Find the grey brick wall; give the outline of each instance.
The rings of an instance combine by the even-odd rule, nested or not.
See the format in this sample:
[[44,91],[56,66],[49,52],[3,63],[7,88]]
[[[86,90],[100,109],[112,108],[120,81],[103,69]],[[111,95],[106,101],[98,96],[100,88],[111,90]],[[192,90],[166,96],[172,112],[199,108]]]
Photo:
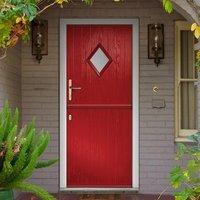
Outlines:
[[8,48],[7,55],[4,59],[0,59],[0,106],[1,108],[5,100],[9,100],[10,103],[12,107],[17,107],[21,108],[21,46],[19,43],[15,48],[9,49]]
[[[134,0],[119,4],[114,4],[109,1],[100,1],[94,4],[91,8],[77,4],[71,5],[62,9],[56,7],[48,11],[43,17],[49,20],[49,55],[44,57],[40,65],[31,54],[31,49],[30,45],[23,45],[22,50],[22,111],[24,123],[31,119],[35,115],[37,119],[38,128],[47,128],[52,134],[52,141],[48,150],[45,155],[45,158],[49,158],[59,156],[59,123],[58,119],[59,103],[59,22],[59,18],[130,18],[139,17],[140,21],[140,193],[159,193],[168,185],[168,181],[167,177],[170,169],[173,164],[173,159],[175,150],[174,137],[174,20],[183,19],[180,15],[176,13],[169,15],[164,12],[162,8],[162,4],[156,0]],[[148,60],[147,47],[147,24],[157,22],[164,23],[165,27],[165,58],[157,69],[152,60]],[[33,175],[31,181],[41,185],[53,192],[58,191],[59,173],[58,165],[47,169],[39,171]],[[164,99],[166,102],[166,108],[157,110],[152,108],[152,99]],[[152,93],[152,86],[157,85],[160,89],[158,94]]]

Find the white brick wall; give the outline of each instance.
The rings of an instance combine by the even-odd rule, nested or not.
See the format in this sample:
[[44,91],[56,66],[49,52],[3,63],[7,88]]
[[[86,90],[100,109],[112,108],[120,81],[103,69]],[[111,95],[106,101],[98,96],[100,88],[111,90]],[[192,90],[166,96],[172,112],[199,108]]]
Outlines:
[[[29,120],[36,115],[38,127],[48,129],[52,134],[52,141],[48,150],[45,155],[45,159],[58,156],[59,148],[59,123],[58,119],[59,105],[59,45],[59,18],[130,18],[139,17],[140,21],[140,193],[156,193],[160,192],[168,185],[168,181],[167,177],[170,169],[173,164],[173,160],[175,148],[174,141],[174,20],[183,19],[180,15],[176,13],[169,15],[164,12],[162,8],[162,4],[156,0],[134,0],[119,4],[114,4],[109,1],[102,1],[94,4],[91,8],[78,4],[69,6],[63,9],[57,7],[48,11],[43,17],[49,20],[49,55],[44,57],[40,65],[31,54],[31,49],[30,45],[23,45],[22,50],[22,105],[23,123]],[[153,60],[148,60],[147,47],[147,24],[157,22],[164,23],[165,27],[165,58],[162,63],[158,68],[153,64]],[[31,181],[42,185],[49,190],[53,192],[58,191],[59,173],[57,165],[48,169],[39,171],[32,177]],[[161,110],[152,109],[152,100],[157,98],[165,99],[166,103],[166,108]],[[154,84],[159,86],[160,90],[157,95],[153,94],[152,89]]]
[[17,107],[21,108],[21,45],[19,44],[14,48],[9,49],[8,48],[7,55],[4,59],[0,59],[0,107],[2,107],[2,106],[5,101],[5,100],[9,100],[10,103],[12,107]]

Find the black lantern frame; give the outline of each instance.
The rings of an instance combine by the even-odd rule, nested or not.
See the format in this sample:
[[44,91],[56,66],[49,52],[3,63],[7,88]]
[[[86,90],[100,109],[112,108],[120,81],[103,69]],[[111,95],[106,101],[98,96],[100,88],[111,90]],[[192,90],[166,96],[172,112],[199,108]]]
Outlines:
[[162,24],[156,23],[158,24],[149,24],[148,27],[148,59],[154,59],[154,63],[158,66],[160,64],[160,60],[163,59],[164,59],[164,25]]
[[36,19],[32,21],[32,55],[35,55],[39,63],[41,62],[43,55],[48,55],[48,22],[49,21],[40,19]]

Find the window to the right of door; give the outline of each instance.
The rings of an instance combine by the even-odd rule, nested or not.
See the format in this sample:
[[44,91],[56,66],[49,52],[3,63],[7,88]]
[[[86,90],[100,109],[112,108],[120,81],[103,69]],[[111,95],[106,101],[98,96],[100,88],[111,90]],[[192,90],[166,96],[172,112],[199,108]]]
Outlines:
[[194,47],[195,39],[190,29],[191,25],[187,22],[183,21],[177,21],[175,24],[175,129],[176,141],[187,141],[186,137],[197,132],[197,76],[197,72],[195,66],[195,56]]

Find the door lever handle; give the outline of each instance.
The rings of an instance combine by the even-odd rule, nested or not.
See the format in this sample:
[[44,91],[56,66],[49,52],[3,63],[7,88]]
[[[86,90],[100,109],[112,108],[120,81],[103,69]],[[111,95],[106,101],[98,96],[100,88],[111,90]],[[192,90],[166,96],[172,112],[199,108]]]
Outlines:
[[71,101],[72,100],[72,96],[73,90],[80,90],[83,88],[79,87],[74,87],[72,83],[72,79],[69,79],[68,84],[68,100]]
[[71,89],[74,90],[81,90],[83,88],[79,87],[75,87],[71,86]]

